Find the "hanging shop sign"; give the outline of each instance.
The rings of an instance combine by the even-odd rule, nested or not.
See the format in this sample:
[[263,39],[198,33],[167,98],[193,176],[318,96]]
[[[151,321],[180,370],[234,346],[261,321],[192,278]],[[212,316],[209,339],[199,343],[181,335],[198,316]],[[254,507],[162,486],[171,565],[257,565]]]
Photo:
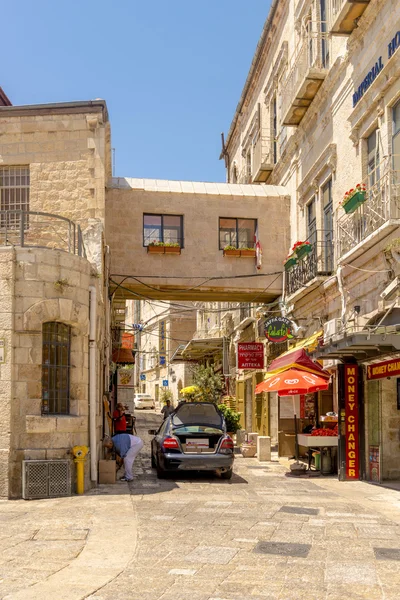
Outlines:
[[359,459],[358,436],[358,366],[353,364],[344,364],[344,371],[345,407],[345,445],[346,467],[346,480],[353,480],[359,478]]
[[264,345],[261,343],[238,343],[238,369],[264,369]]
[[159,323],[159,365],[162,366],[166,364],[166,321],[162,319]]
[[273,317],[266,320],[264,326],[264,332],[266,337],[270,342],[277,343],[281,343],[285,341],[293,338],[293,324],[290,320],[285,317]]
[[394,376],[400,376],[400,358],[390,360],[373,364],[367,366],[367,380],[372,380]]
[[124,333],[122,334],[121,347],[123,348],[132,350],[134,347],[134,335],[130,333]]
[[117,385],[126,388],[130,388],[134,387],[134,373],[133,369],[118,369],[118,374]]

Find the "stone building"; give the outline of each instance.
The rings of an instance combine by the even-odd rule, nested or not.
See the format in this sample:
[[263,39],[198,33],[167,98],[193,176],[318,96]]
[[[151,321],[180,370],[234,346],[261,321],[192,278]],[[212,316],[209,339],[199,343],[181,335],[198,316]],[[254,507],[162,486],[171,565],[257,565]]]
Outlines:
[[[349,428],[346,400],[346,364],[354,364],[360,376],[358,426],[360,435],[354,457],[343,449],[340,476],[371,478],[369,458],[378,446],[381,479],[398,479],[400,475],[400,419],[397,379],[370,381],[368,365],[398,356],[398,285],[400,138],[400,31],[400,4],[394,0],[347,1],[342,0],[281,0],[272,3],[248,76],[221,155],[227,167],[227,181],[234,182],[279,184],[285,186],[291,198],[290,242],[286,249],[290,256],[294,243],[309,240],[311,252],[285,271],[282,293],[282,313],[300,324],[305,338],[324,327],[323,347],[314,353],[322,358],[333,374],[332,392],[334,407],[339,411],[344,427]],[[357,184],[362,184],[359,194],[354,193]],[[359,464],[359,473],[355,473],[354,463]]]
[[90,446],[91,453],[86,470],[86,487],[97,480],[97,461],[102,430],[102,395],[108,384],[107,332],[105,328],[108,284],[105,278],[106,255],[103,237],[105,209],[105,185],[110,172],[110,137],[107,110],[104,100],[17,107],[4,104],[0,109],[0,170],[1,226],[0,231],[1,343],[0,496],[21,496],[22,461],[66,459],[71,462],[71,448],[76,445]]

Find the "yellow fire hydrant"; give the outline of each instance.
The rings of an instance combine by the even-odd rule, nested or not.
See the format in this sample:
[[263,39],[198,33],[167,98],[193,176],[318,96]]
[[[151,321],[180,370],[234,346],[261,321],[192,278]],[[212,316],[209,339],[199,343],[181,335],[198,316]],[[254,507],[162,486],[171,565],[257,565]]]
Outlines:
[[74,446],[72,449],[72,453],[74,457],[74,461],[76,465],[76,490],[77,494],[84,494],[84,465],[86,461],[86,457],[89,451],[88,447],[84,446]]

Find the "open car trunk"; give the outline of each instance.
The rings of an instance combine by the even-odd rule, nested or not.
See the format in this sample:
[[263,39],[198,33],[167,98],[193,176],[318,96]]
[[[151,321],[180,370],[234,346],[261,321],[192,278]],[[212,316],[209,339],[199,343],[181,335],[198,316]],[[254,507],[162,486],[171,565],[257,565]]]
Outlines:
[[179,406],[172,417],[171,421],[172,431],[173,435],[179,439],[183,452],[195,454],[210,453],[215,453],[221,440],[226,434],[225,423],[222,415],[213,403],[187,403]]

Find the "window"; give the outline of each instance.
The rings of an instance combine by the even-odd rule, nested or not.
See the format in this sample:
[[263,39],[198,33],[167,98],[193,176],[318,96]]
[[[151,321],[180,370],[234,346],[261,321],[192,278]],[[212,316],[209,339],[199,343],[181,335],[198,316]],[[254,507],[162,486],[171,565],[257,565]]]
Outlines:
[[333,267],[333,212],[332,189],[332,180],[330,179],[322,188],[323,212],[323,220],[324,224],[323,239],[324,246],[323,250],[324,268],[325,271],[331,271]]
[[307,205],[307,239],[312,243],[316,243],[316,199],[314,196],[311,201]]
[[219,250],[223,249],[228,245],[237,248],[253,248],[254,246],[257,221],[254,219],[228,218],[219,218]]
[[67,325],[57,322],[43,323],[42,373],[42,414],[69,414],[70,371],[70,352],[71,328]]
[[393,168],[396,181],[398,181],[400,176],[400,101],[393,107],[392,140]]
[[272,103],[272,124],[273,146],[273,164],[277,164],[277,140],[278,136],[277,115],[277,101],[275,96]]
[[[14,211],[29,211],[29,194],[30,178],[29,167],[0,167],[0,199],[1,219],[1,227],[6,227],[14,228],[19,226],[20,220],[20,214]],[[26,218],[26,227],[29,221]]]
[[380,130],[376,129],[368,136],[367,141],[368,163],[368,176],[369,188],[371,188],[379,181],[380,177],[380,169],[379,162],[380,164],[379,141],[379,131]]
[[183,247],[183,215],[166,215],[144,214],[143,219],[143,245],[146,246],[153,242],[175,243],[179,243],[180,247]]

